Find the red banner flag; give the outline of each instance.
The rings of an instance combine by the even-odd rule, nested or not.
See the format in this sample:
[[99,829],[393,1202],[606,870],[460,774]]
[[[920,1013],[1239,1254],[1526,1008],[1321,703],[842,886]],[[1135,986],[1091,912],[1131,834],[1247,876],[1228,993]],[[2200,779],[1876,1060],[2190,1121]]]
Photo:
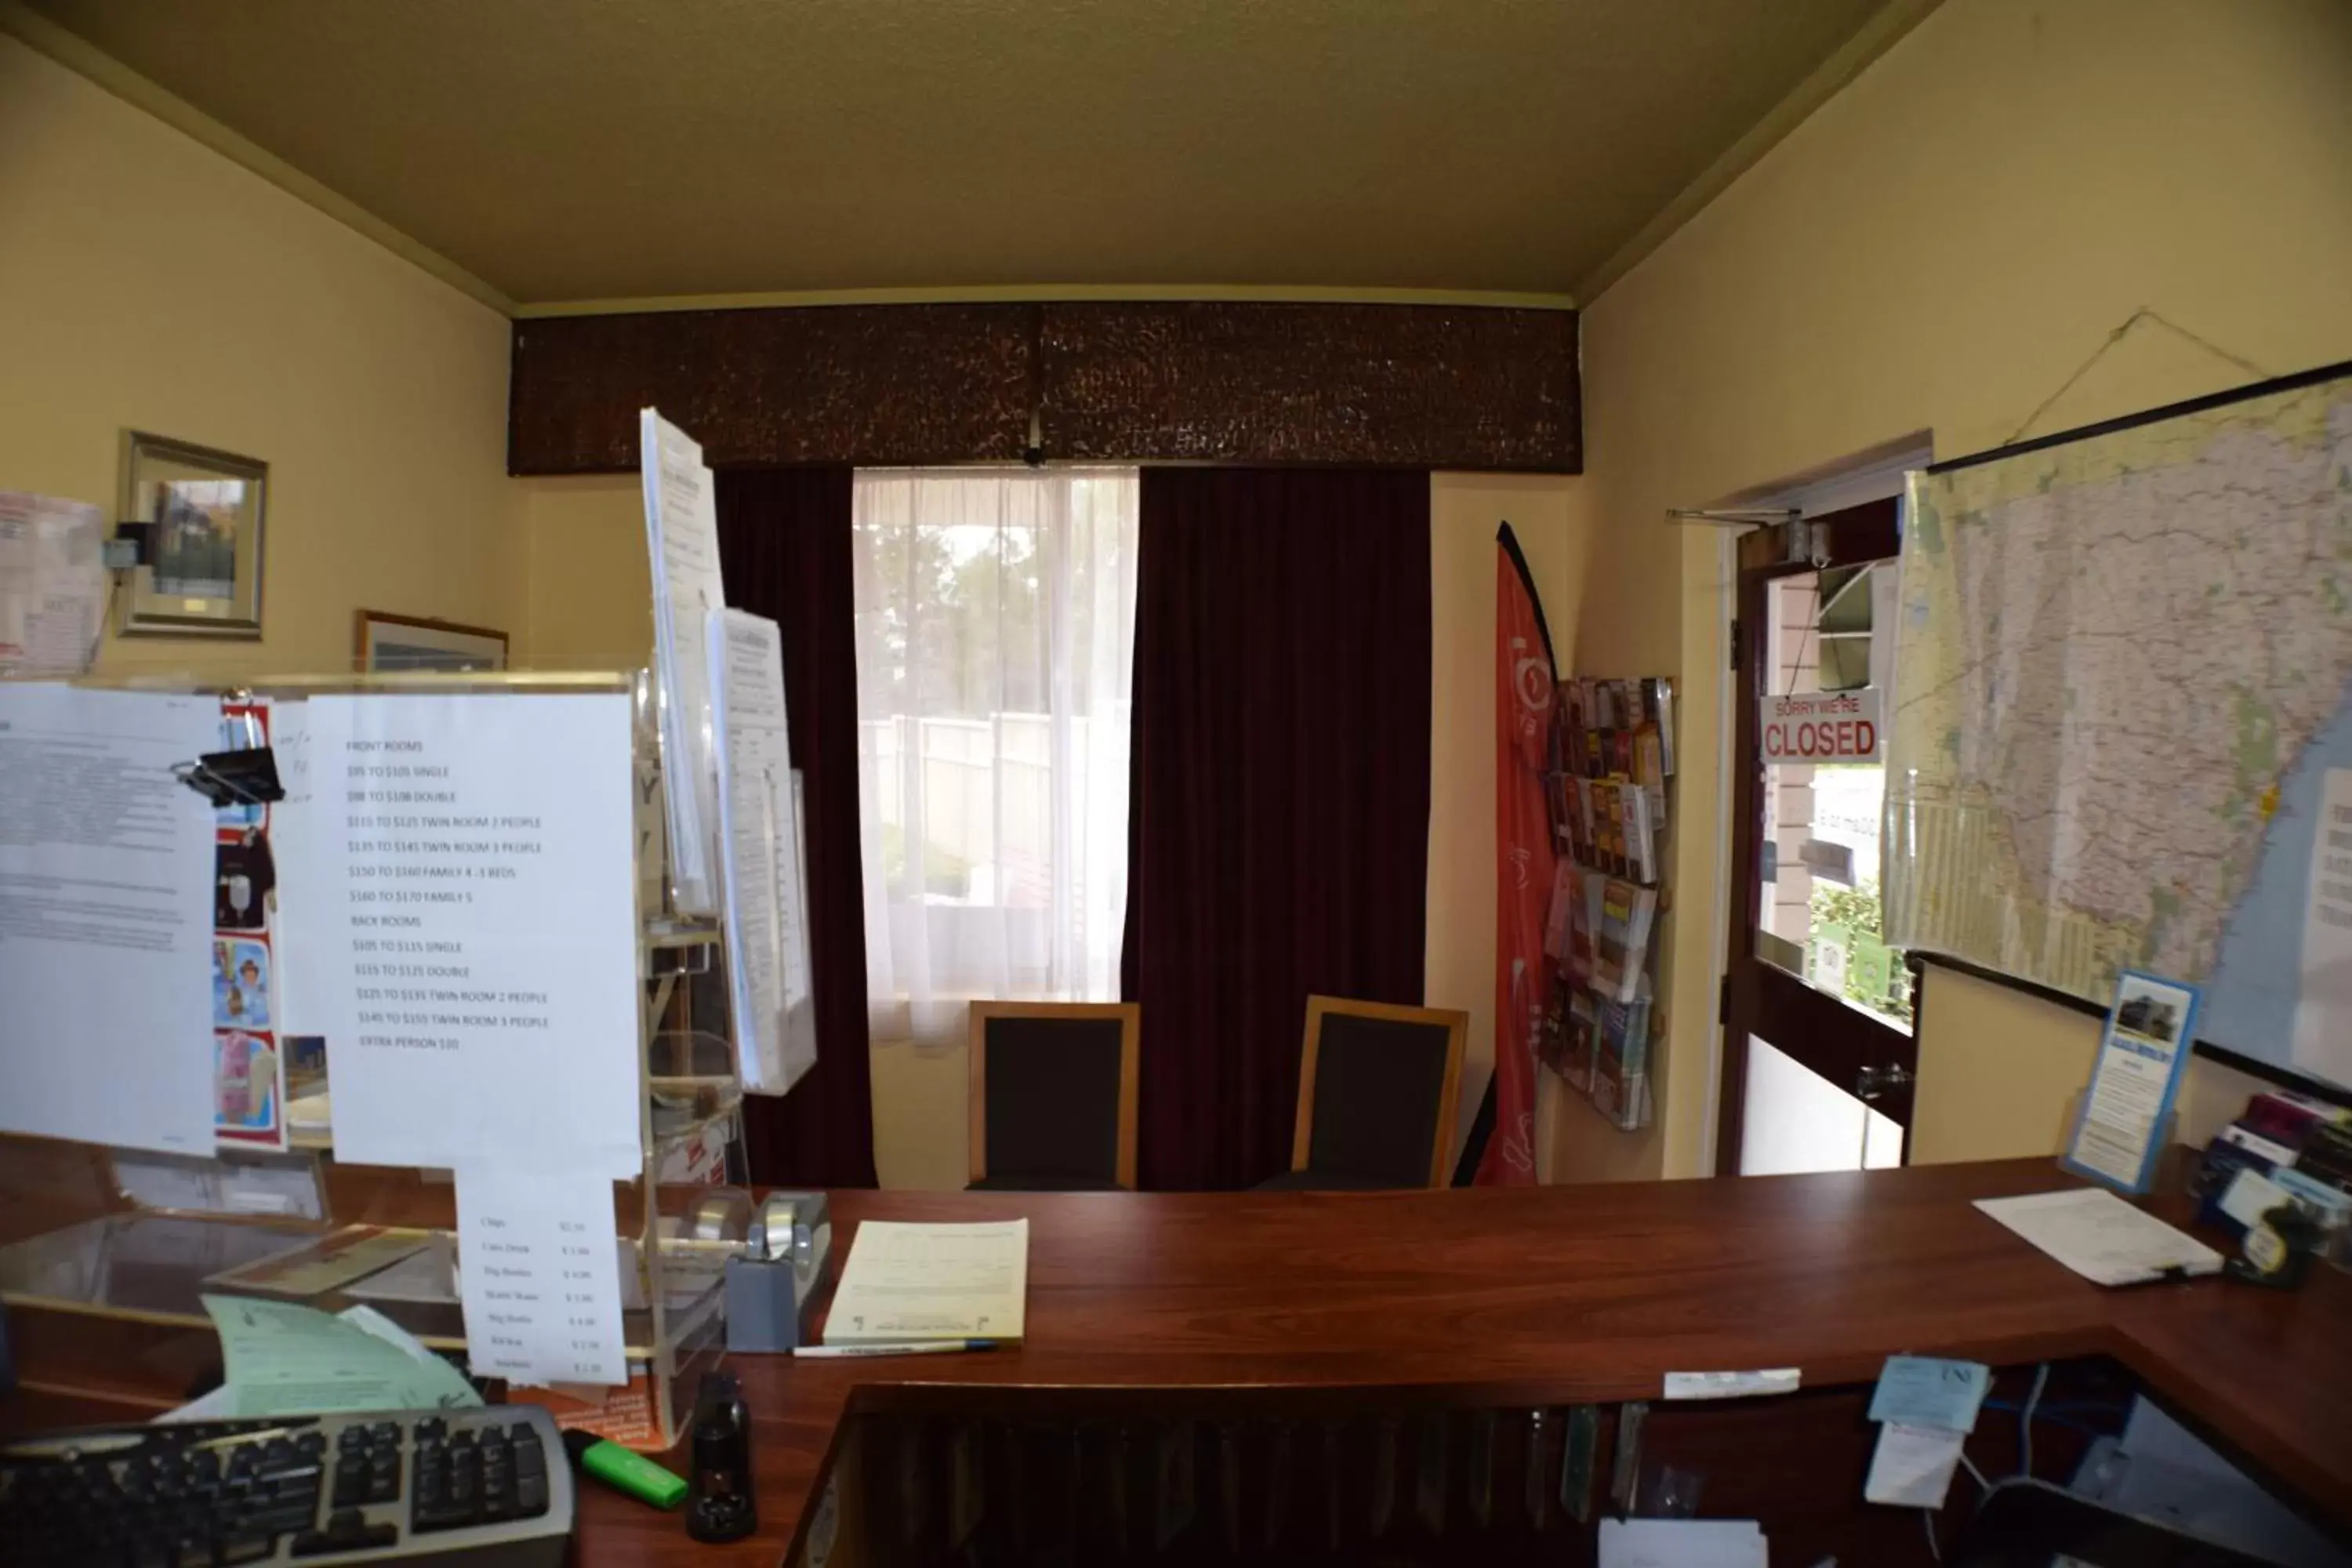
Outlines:
[[1536,1181],[1534,1130],[1536,1050],[1554,979],[1543,940],[1556,859],[1545,775],[1549,765],[1555,687],[1549,637],[1529,574],[1510,528],[1505,523],[1498,535],[1496,629],[1496,747],[1497,911],[1493,1130],[1475,1175],[1477,1184],[1533,1184]]

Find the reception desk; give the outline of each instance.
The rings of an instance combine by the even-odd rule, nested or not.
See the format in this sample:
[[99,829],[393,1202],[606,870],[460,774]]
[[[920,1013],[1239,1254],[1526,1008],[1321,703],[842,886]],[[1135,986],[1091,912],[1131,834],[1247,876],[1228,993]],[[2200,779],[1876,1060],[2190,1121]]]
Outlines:
[[[988,1353],[848,1362],[733,1357],[753,1419],[759,1534],[722,1548],[692,1543],[680,1521],[592,1485],[584,1489],[575,1561],[589,1565],[806,1562],[813,1521],[836,1563],[919,1558],[860,1537],[865,1519],[939,1506],[872,1498],[912,1471],[860,1451],[859,1432],[926,1432],[933,1468],[954,1465],[954,1439],[1056,1431],[1121,1443],[1138,1424],[1194,1423],[1236,1487],[1338,1459],[1341,1440],[1375,1446],[1351,1463],[1408,1467],[1432,1418],[1493,1463],[1504,1511],[1541,1507],[1547,1518],[1519,1526],[1571,1545],[1527,1556],[1581,1561],[1554,1483],[1568,1407],[1651,1401],[1645,1452],[1705,1470],[1704,1513],[1797,1511],[1774,1543],[1874,1563],[1927,1560],[1917,1515],[1863,1504],[1859,1484],[1873,1435],[1861,1406],[1886,1355],[1914,1352],[1978,1359],[2011,1373],[2056,1361],[2149,1394],[2326,1531],[2352,1534],[2352,1280],[2325,1268],[2298,1293],[2273,1293],[2216,1279],[2111,1291],[2077,1278],[1972,1208],[1971,1200],[2071,1185],[2048,1161],[2024,1161],[1829,1175],[1562,1188],[1331,1194],[835,1194],[836,1264],[865,1218],[939,1221],[1029,1216],[1032,1229],[1026,1342]],[[1804,1393],[1699,1406],[1660,1403],[1665,1373],[1798,1368]],[[1267,1543],[1303,1526],[1277,1500],[1224,1531]],[[2015,1416],[1986,1417],[1972,1452],[1990,1469],[2011,1464]],[[8,1425],[62,1420],[75,1407],[37,1393],[16,1395]],[[1408,1475],[1365,1505],[1407,1524],[1418,1500]],[[2054,1478],[2079,1444],[2054,1433],[2040,1446],[2039,1473]],[[1107,1488],[1066,1474],[1072,1509],[1096,1507]],[[1133,1453],[1113,1462],[1111,1491],[1153,1461]],[[1958,1529],[1973,1490],[1963,1476],[1942,1527]],[[1608,1490],[1605,1450],[1593,1492]]]
[[[1116,1422],[1127,1411],[1192,1415],[1206,1425],[1405,1409],[1523,1412],[1658,1398],[1667,1372],[1799,1368],[1807,1391],[1843,1391],[1838,1400],[1746,1400],[1689,1413],[1721,1428],[1710,1497],[1738,1496],[1738,1467],[1783,1468],[1794,1445],[1806,1477],[1832,1472],[1859,1529],[1888,1528],[1925,1560],[1916,1516],[1863,1504],[1859,1479],[1870,1438],[1858,1408],[1887,1354],[1909,1352],[1967,1357],[2010,1368],[2074,1358],[2105,1358],[2325,1528],[2352,1535],[2352,1281],[2324,1268],[2303,1291],[2281,1295],[2215,1279],[2113,1291],[2082,1280],[1971,1207],[1971,1200],[2072,1184],[2048,1161],[2021,1161],[1830,1175],[1525,1190],[1331,1194],[835,1194],[836,1258],[863,1218],[943,1221],[1028,1215],[1032,1223],[1027,1342],[992,1353],[893,1360],[736,1359],[754,1419],[761,1531],[756,1540],[718,1550],[693,1546],[677,1523],[592,1488],[578,1554],[583,1564],[777,1563],[797,1545],[852,1413],[933,1413],[942,1420]],[[1663,1436],[1684,1409],[1654,1403],[1649,1430]],[[1955,1528],[1971,1486],[1962,1478],[1948,1515]]]

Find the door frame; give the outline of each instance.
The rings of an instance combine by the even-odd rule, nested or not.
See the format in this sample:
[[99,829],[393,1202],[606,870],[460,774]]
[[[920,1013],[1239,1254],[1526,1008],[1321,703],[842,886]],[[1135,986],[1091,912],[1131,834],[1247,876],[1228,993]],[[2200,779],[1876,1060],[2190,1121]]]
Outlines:
[[[1852,1005],[1825,994],[1759,955],[1754,934],[1762,883],[1763,796],[1758,731],[1769,637],[1769,583],[1822,568],[1892,559],[1899,550],[1900,502],[1892,497],[1747,532],[1738,540],[1730,643],[1732,734],[1727,763],[1732,818],[1725,956],[1718,999],[1721,1046],[1717,1065],[1714,1173],[1736,1176],[1739,1170],[1749,1037],[1753,1033],[1788,1052],[1790,1039],[1806,1042],[1800,1062],[1841,1087],[1856,1083],[1864,1068],[1900,1067],[1904,1071],[1867,1102],[1902,1126],[1907,1161],[1916,1072],[1916,1037],[1871,1022]],[[1895,1061],[1886,1060],[1889,1041],[1875,1035],[1906,1040]]]

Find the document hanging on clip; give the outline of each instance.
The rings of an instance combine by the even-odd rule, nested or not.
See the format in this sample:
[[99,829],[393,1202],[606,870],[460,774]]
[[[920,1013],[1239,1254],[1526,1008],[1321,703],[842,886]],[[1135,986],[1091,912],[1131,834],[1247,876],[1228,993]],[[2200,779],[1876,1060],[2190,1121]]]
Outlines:
[[804,905],[805,882],[786,718],[780,630],[773,621],[729,608],[709,621],[714,734],[719,757],[719,816],[726,852],[727,947],[744,1088],[751,1092],[782,1095],[815,1064],[816,1047]]
[[640,415],[641,474],[648,541],[656,637],[656,671],[669,845],[677,901],[681,914],[719,913],[714,836],[719,826],[718,756],[714,746],[707,620],[725,607],[711,473],[703,463],[699,446],[649,407]]

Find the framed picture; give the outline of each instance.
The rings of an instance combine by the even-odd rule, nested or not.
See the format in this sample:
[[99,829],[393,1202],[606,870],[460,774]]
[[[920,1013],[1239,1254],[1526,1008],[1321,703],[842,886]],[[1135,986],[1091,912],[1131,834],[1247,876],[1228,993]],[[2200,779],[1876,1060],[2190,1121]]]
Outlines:
[[125,431],[120,517],[152,525],[148,561],[132,573],[120,599],[117,630],[126,636],[206,637],[257,639],[262,636],[262,574],[268,468],[262,461],[137,431]]
[[508,634],[492,629],[362,610],[357,616],[356,654],[360,669],[370,672],[409,670],[459,671],[499,671],[507,668]]

